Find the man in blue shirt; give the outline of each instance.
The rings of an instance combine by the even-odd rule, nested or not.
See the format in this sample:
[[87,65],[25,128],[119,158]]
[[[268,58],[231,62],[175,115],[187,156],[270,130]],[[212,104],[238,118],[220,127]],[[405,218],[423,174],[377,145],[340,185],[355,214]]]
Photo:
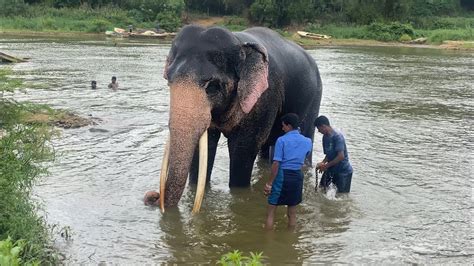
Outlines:
[[273,229],[274,214],[278,205],[287,205],[288,227],[291,228],[296,225],[296,207],[302,200],[303,176],[301,169],[306,157],[312,151],[312,140],[304,136],[298,131],[299,119],[297,115],[293,113],[288,113],[281,118],[282,124],[282,129],[286,134],[277,139],[271,170],[271,175],[269,180],[266,184],[264,190],[265,195],[268,195],[268,201],[266,225],[265,229]]
[[[333,181],[337,188],[337,192],[342,193],[346,193],[350,192],[351,183],[353,170],[349,160],[347,149],[344,136],[342,134],[331,127],[328,118],[324,116],[319,116],[315,121],[315,125],[318,130],[323,136],[323,149],[325,156],[324,160],[316,164],[316,171],[325,172],[327,171],[323,177],[331,176],[333,177]],[[329,185],[322,178],[320,185],[324,186]]]

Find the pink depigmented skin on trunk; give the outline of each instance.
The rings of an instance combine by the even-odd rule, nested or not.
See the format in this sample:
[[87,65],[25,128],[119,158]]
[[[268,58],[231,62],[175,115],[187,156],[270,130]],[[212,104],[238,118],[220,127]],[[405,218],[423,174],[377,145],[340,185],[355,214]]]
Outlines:
[[179,202],[185,186],[189,171],[194,151],[198,143],[200,137],[210,125],[211,119],[211,107],[204,89],[200,88],[191,77],[186,77],[176,81],[170,85],[170,137],[169,175],[166,183],[165,196],[165,206],[175,206]]

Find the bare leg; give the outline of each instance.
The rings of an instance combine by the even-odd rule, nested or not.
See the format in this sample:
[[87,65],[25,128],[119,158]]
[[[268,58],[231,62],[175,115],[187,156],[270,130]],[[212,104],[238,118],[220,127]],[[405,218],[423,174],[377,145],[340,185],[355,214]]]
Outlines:
[[270,230],[274,229],[273,228],[274,218],[275,211],[277,207],[276,205],[271,205],[269,204],[267,208],[267,217],[266,222],[265,229]]
[[296,225],[296,209],[297,205],[293,205],[295,206],[288,206],[287,210],[288,222],[288,227],[289,229],[293,229]]

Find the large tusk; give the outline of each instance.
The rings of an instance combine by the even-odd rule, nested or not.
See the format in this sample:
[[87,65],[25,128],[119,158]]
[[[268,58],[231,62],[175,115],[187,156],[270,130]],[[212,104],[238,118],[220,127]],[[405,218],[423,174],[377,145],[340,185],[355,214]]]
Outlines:
[[195,199],[193,210],[192,213],[198,213],[200,209],[202,203],[206,181],[207,172],[208,154],[208,139],[207,128],[199,140],[199,165],[198,180]]
[[165,148],[162,164],[160,176],[160,205],[162,213],[164,213],[165,209],[164,208],[165,188],[167,179],[168,178],[169,154],[170,138],[168,137]]

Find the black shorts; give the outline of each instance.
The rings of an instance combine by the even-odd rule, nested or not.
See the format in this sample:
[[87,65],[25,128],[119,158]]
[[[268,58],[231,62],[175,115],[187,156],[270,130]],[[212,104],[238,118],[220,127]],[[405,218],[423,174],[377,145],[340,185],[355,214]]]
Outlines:
[[337,192],[342,193],[348,193],[350,192],[352,176],[352,172],[345,174],[338,173],[334,173],[331,171],[325,171],[322,176],[320,182],[319,186],[323,188],[327,188],[331,182],[335,184],[337,188]]
[[294,206],[299,204],[302,200],[303,179],[303,175],[301,170],[289,170],[280,168],[276,178],[275,179],[272,186],[271,192],[268,198],[268,203],[271,205],[283,205]]

